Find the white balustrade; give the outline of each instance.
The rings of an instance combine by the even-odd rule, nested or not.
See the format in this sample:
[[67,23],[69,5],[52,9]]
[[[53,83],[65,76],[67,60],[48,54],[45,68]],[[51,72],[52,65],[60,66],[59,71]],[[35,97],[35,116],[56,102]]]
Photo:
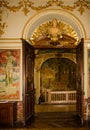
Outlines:
[[49,91],[51,90],[45,92],[45,102],[50,103],[76,103],[76,91]]

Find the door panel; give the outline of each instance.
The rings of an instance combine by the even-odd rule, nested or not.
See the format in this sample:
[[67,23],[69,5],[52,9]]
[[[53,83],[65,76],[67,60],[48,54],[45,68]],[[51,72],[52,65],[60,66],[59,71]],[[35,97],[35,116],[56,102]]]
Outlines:
[[23,97],[24,101],[24,123],[33,116],[34,116],[34,50],[32,46],[27,42],[23,39],[22,38],[23,46],[23,95],[24,99]]
[[77,47],[76,52],[77,67],[76,71],[77,69],[76,74],[76,81],[77,95],[77,96],[76,111],[78,116],[79,116],[81,122],[83,125],[84,115],[84,41],[82,38],[81,41]]

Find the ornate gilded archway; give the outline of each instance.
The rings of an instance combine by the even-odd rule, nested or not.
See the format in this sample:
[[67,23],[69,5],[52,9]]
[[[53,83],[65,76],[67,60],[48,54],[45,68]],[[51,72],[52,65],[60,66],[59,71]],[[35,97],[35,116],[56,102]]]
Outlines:
[[78,45],[79,41],[79,38],[77,33],[72,26],[64,22],[57,20],[59,19],[54,18],[54,19],[45,23],[44,23],[37,28],[34,32],[30,39],[29,39],[32,44],[35,47],[33,48],[37,48],[41,47],[39,48],[46,47],[53,48],[54,45],[54,48],[59,48],[57,47],[63,48],[61,47],[66,48],[74,48]]
[[[73,15],[70,13],[66,12],[63,10],[48,10],[40,12],[33,17],[28,20],[23,30],[23,32],[22,37],[27,40],[28,40],[29,43],[32,44],[35,49],[35,68],[34,73],[35,73],[34,77],[35,81],[36,97],[37,100],[40,94],[40,69],[43,62],[48,59],[56,56],[57,55],[53,53],[49,54],[45,54],[39,55],[37,53],[40,48],[42,49],[45,48],[47,49],[52,48],[76,48],[77,44],[78,46],[79,41],[82,37],[86,37],[86,35],[84,27],[80,21]],[[67,58],[75,62],[76,63],[75,55],[71,56],[67,54],[62,54],[62,57]],[[55,23],[55,19],[56,21],[56,26]],[[50,31],[53,30],[55,31]]]

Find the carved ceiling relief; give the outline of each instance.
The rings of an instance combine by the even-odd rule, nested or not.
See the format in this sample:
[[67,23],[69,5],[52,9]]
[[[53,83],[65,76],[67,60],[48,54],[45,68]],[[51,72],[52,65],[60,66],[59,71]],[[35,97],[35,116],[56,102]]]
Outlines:
[[68,11],[66,10],[71,11],[77,10],[81,15],[85,12],[86,9],[90,9],[90,4],[89,0],[76,0],[76,2],[75,2],[71,5],[67,5],[62,1],[64,0],[47,0],[43,6],[41,2],[41,5],[35,6],[35,3],[31,0],[21,0],[16,4],[18,5],[10,5],[10,1],[6,0],[2,0],[1,2],[0,0],[0,36],[2,36],[4,32],[4,30],[7,26],[8,25],[4,22],[3,24],[2,19],[1,13],[2,15],[4,8],[8,10],[6,11],[15,12],[13,13],[20,11],[20,10],[24,13],[25,17],[28,13],[30,13],[31,10],[39,11],[45,9],[46,9],[53,6],[53,5],[57,5],[56,6],[61,8],[62,9],[66,9],[64,10]]
[[33,46],[52,46],[50,47],[55,46],[62,47],[75,48],[76,46],[77,44],[78,46],[79,39],[76,32],[75,31],[71,26],[65,23],[60,21],[55,18],[56,19],[51,20],[53,21],[49,21],[45,23],[44,23],[37,28],[34,32],[34,33],[30,39],[31,43],[32,41]]

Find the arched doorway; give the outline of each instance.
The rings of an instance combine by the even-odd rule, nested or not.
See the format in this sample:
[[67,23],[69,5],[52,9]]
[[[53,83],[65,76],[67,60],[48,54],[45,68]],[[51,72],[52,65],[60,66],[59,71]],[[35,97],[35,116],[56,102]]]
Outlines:
[[[40,72],[40,93],[42,94],[42,98],[41,103],[43,102],[48,103],[54,103],[58,104],[63,103],[65,104],[65,97],[66,99],[66,103],[74,103],[77,101],[75,100],[76,94],[75,96],[76,92],[76,63],[75,63],[72,61],[66,58],[57,58],[57,55],[56,58],[51,58],[47,60],[42,64]],[[72,98],[70,101],[70,95],[72,95],[71,98]],[[65,94],[66,91],[66,96]],[[59,53],[58,55],[60,55]],[[67,95],[68,93],[69,95]]]
[[[58,69],[60,69],[60,64],[62,65],[62,63],[64,64],[64,68],[62,67],[63,69],[62,69],[63,71],[61,71],[61,72],[63,72],[63,75],[65,75],[63,77],[65,76],[65,77],[68,77],[68,78],[62,81],[67,81],[67,79],[69,79],[69,76],[72,76],[72,75],[70,71],[72,70],[72,72],[74,72],[74,70],[78,70],[76,71],[76,79],[75,80],[76,80],[76,92],[77,92],[77,95],[76,96],[77,96],[77,100],[76,100],[76,112],[77,112],[77,114],[79,116],[80,120],[83,125],[83,120],[84,120],[84,92],[83,89],[84,89],[84,84],[83,83],[85,81],[83,80],[84,73],[83,73],[84,71],[83,71],[83,65],[84,65],[84,62],[83,62],[83,38],[77,47],[76,49],[76,60],[77,60],[77,68],[75,69],[75,67],[73,69],[69,70],[70,74],[67,75],[66,73],[64,74],[64,71],[66,71],[67,72],[67,68],[66,65],[64,64],[64,62],[67,63],[67,65],[69,65],[70,66],[68,60],[66,60],[67,58],[60,58],[63,59],[63,60],[61,60],[61,64],[60,61],[59,61],[60,59],[59,58],[56,58],[57,61],[58,61],[57,63],[56,66],[58,66]],[[35,96],[33,95],[34,93],[32,93],[31,94],[29,93],[29,89],[28,89],[29,87],[28,87],[28,84],[26,84],[26,86],[24,87],[24,93],[25,93],[24,100],[25,102],[24,110],[25,110],[25,119],[27,119],[27,117],[29,113],[28,113],[29,112],[28,110],[30,110],[30,112],[33,112],[34,113],[34,109],[31,109],[31,107],[34,108],[34,107],[32,107],[33,103],[34,100],[32,100],[33,98]],[[33,84],[33,77],[34,75],[33,75],[33,69],[31,69],[31,68],[33,68],[34,66],[33,66],[34,64],[32,64],[33,62],[30,61],[33,61],[33,57],[32,54],[33,54],[32,51],[35,49],[31,46],[25,40],[23,43],[25,42],[26,45],[26,47],[25,47],[26,49],[25,50],[27,50],[27,45],[28,45],[29,49],[30,50],[29,53],[25,53],[26,54],[26,61],[28,60],[29,64],[27,64],[27,62],[25,62],[27,64],[26,66],[28,65],[31,65],[32,67],[30,67],[31,71],[30,71],[30,75],[27,76],[30,76],[31,75],[31,78],[28,80],[28,77],[27,80],[25,81],[27,83],[27,81],[29,81],[31,88],[33,88],[32,90],[34,90],[34,86],[33,86],[34,84]],[[55,76],[55,82],[58,83],[58,81],[60,81],[60,75],[57,75],[57,73],[56,74],[57,76]],[[30,105],[30,102],[27,102],[31,100],[32,103],[31,103],[31,106],[29,106],[29,109],[28,109],[28,105]],[[32,59],[32,60],[29,60],[27,59],[27,56],[30,56],[28,58],[30,57],[30,59]],[[29,75],[29,71],[25,71],[25,72],[28,72]],[[25,67],[26,69],[25,70],[27,70],[27,67]],[[28,100],[30,96],[30,100]],[[64,60],[64,62],[62,62]],[[51,64],[50,62],[49,64]],[[60,73],[60,71],[58,73]],[[29,69],[29,66],[28,66]],[[27,74],[27,73],[24,73]],[[71,78],[70,81],[71,81]],[[30,52],[32,52],[30,53]],[[79,54],[77,55],[77,54]],[[53,75],[51,74],[51,75]],[[74,77],[74,75],[73,76]],[[57,80],[57,79],[59,79]],[[68,83],[66,82],[66,83]],[[56,85],[56,86],[58,86]],[[41,93],[39,92],[39,93]],[[63,49],[62,49],[63,50]],[[66,49],[67,50],[67,49]],[[71,50],[71,49],[70,49]],[[27,52],[27,51],[26,51]],[[31,54],[31,55],[30,54]],[[58,63],[59,63],[59,64]],[[72,67],[71,67],[72,68]],[[40,70],[39,70],[40,71]],[[57,72],[57,71],[56,71]],[[32,79],[32,80],[31,80]],[[74,81],[74,80],[73,80]],[[34,92],[34,91],[33,91]],[[32,111],[31,111],[32,110]]]
[[[67,49],[76,48],[76,47],[78,44],[81,37],[85,35],[85,31],[78,20],[70,14],[67,15],[71,16],[69,20],[66,15],[67,14],[62,15],[61,12],[58,11],[57,10],[55,14],[52,10],[51,12],[50,10],[49,15],[46,14],[48,13],[45,13],[44,18],[42,14],[42,13],[34,19],[27,23],[27,27],[24,30],[23,37],[27,39],[29,42],[29,43],[33,45],[35,51],[35,55],[39,62],[36,62],[35,65],[35,74],[34,72],[35,82],[36,97],[37,101],[40,95],[40,70],[42,63],[46,58],[46,56],[43,58],[42,58],[38,55],[37,54],[38,51],[42,49],[62,49]],[[57,29],[56,31],[54,27],[54,35],[50,28],[53,26],[53,19],[54,17],[57,21],[60,32],[57,33]],[[48,16],[52,16],[51,20],[49,22]],[[61,20],[62,16],[63,18],[63,23]],[[79,107],[79,111],[81,109],[80,105]],[[28,25],[30,27],[27,29]],[[83,113],[80,113],[80,117],[81,115]],[[67,19],[65,22],[65,18]],[[24,32],[28,31],[27,32],[27,33]],[[58,18],[59,15],[59,20]],[[73,17],[74,19],[71,18]],[[71,20],[72,22],[69,21]],[[45,19],[46,17],[46,21]],[[37,19],[37,23],[36,21]],[[43,20],[42,18],[43,17]]]

